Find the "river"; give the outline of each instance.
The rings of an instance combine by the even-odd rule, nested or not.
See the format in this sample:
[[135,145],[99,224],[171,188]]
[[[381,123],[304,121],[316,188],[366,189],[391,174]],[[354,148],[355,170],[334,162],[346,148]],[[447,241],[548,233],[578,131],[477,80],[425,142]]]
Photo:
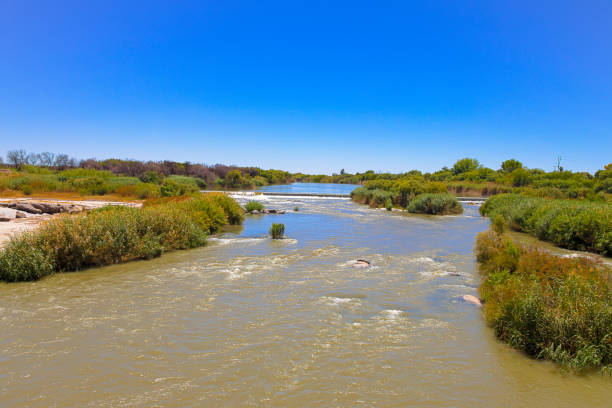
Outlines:
[[[207,247],[167,254],[161,258],[52,276],[34,283],[0,284],[0,406],[7,407],[519,407],[609,407],[612,381],[597,374],[579,376],[564,372],[550,363],[533,360],[497,341],[477,307],[462,301],[462,294],[476,295],[479,279],[473,249],[475,235],[488,227],[488,221],[478,215],[476,206],[466,205],[463,216],[420,216],[370,209],[341,198],[259,197],[270,208],[288,210],[287,214],[248,216],[243,226],[209,240]],[[348,186],[298,184],[268,187],[268,191],[311,193],[347,193]],[[286,224],[286,240],[271,240],[265,236],[273,221]],[[359,257],[372,262],[372,269],[355,269],[351,262]]]

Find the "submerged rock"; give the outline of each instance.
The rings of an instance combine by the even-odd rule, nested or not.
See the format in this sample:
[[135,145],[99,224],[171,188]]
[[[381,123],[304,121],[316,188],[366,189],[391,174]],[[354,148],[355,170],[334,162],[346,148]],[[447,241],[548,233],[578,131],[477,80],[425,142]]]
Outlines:
[[481,300],[476,297],[472,295],[463,295],[462,298],[465,302],[474,304],[480,307],[482,306],[482,304]]
[[354,268],[367,268],[371,267],[371,263],[369,261],[361,259],[357,259],[353,265]]

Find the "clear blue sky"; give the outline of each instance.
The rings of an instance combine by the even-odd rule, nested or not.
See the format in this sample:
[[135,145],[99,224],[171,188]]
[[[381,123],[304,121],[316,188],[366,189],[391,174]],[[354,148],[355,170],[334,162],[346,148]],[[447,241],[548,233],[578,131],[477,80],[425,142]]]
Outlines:
[[360,171],[371,169],[378,171],[435,170],[462,157],[476,157],[486,166],[497,168],[503,159],[515,157],[529,166],[551,170],[559,154],[566,168],[591,172],[612,161],[612,1],[598,1],[312,1],[192,1],[0,1],[0,156],[12,149],[61,152],[80,158],[109,157],[249,165],[307,172]]

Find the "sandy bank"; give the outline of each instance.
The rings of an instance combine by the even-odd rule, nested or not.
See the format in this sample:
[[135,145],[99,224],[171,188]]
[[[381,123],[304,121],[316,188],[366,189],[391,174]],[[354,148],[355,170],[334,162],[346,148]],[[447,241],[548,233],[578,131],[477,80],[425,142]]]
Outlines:
[[[18,218],[8,221],[0,222],[0,248],[9,240],[12,235],[37,228],[41,223],[58,215],[42,214],[28,214],[26,218]],[[16,202],[25,203],[41,202],[57,204],[72,204],[81,208],[85,211],[102,207],[108,205],[121,205],[135,207],[139,207],[143,204],[136,202],[122,202],[94,200],[62,200],[52,199],[4,198],[0,198],[0,203],[12,203]]]

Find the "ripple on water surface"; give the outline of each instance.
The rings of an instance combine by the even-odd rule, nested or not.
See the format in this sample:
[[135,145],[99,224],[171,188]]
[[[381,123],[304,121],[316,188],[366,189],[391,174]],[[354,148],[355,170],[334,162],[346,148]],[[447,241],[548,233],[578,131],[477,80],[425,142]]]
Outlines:
[[[475,234],[488,225],[473,209],[466,209],[466,215],[452,218],[418,217],[373,210],[346,200],[268,199],[268,207],[290,210],[299,201],[300,212],[247,218],[241,231],[211,238],[209,247],[175,252],[158,259],[54,276],[35,283],[0,285],[0,406],[122,406],[129,407],[238,406],[317,407],[321,406],[440,407],[506,406],[609,407],[610,381],[598,376],[575,376],[560,372],[552,365],[531,360],[497,342],[483,322],[480,309],[459,300],[463,294],[475,295],[479,280],[472,251]],[[276,242],[266,237],[271,222],[284,222],[288,239]],[[371,268],[355,268],[356,258],[371,261]]]

